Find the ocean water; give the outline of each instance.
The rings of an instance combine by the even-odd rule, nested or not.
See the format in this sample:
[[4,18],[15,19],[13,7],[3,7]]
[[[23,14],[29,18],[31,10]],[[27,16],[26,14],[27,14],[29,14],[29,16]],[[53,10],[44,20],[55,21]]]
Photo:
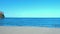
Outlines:
[[3,18],[5,19],[0,19],[0,26],[33,26],[36,27],[34,26],[41,27],[60,27],[60,18]]

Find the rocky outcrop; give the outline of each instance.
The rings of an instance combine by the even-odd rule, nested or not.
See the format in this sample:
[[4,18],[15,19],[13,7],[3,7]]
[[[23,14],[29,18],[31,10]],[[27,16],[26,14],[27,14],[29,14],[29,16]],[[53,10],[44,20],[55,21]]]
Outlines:
[[0,12],[0,18],[5,18],[4,13],[2,12]]

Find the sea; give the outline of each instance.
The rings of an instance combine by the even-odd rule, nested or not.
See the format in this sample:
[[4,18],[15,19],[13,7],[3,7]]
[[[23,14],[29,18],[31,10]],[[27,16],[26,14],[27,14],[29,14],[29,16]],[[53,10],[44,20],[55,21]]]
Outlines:
[[60,18],[3,18],[5,19],[0,19],[0,26],[26,26],[39,27],[56,27],[60,28]]

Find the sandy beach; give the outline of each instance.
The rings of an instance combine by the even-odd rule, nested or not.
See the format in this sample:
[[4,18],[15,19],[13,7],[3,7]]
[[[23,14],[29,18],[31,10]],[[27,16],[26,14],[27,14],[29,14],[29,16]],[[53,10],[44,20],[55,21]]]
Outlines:
[[60,28],[53,28],[41,27],[23,27],[17,26],[19,27],[15,26],[10,27],[12,26],[0,26],[0,34],[60,34]]

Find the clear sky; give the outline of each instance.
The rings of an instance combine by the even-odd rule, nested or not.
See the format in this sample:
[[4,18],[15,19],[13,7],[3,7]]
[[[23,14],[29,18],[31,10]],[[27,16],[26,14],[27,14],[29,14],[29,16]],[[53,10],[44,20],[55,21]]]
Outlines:
[[0,10],[3,11],[6,17],[40,17],[38,18],[43,17],[60,17],[60,0],[0,0]]

